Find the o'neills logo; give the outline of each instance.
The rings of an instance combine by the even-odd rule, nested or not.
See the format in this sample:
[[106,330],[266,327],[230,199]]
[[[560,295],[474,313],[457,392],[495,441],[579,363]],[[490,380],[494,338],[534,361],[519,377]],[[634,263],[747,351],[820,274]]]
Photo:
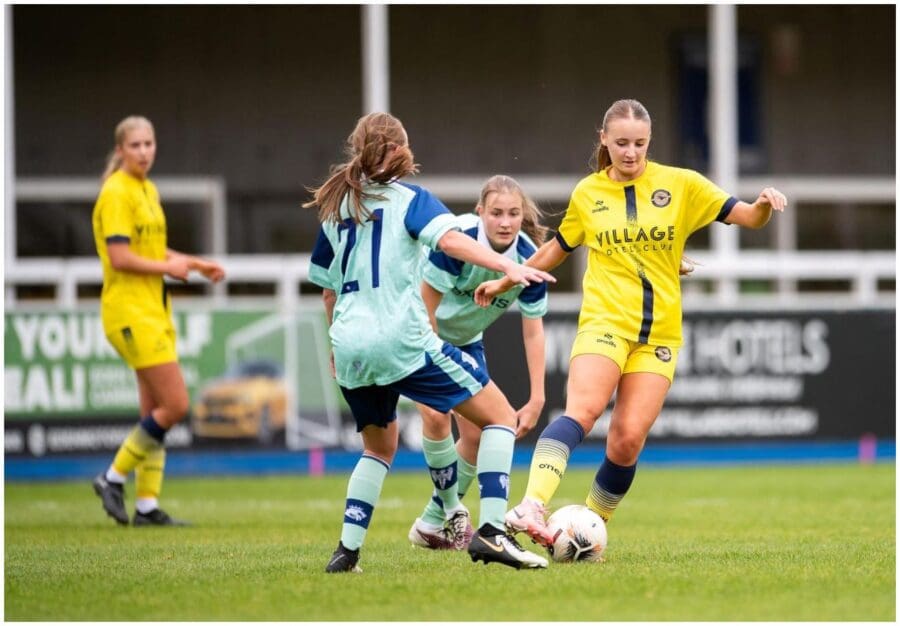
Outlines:
[[654,226],[648,229],[641,227],[627,227],[620,229],[616,228],[601,232],[596,235],[597,240],[601,247],[608,245],[619,245],[628,243],[649,242],[673,241],[675,238],[675,228],[673,224],[666,227],[660,226]]
[[662,208],[670,204],[671,200],[671,193],[664,189],[658,189],[653,192],[651,196],[651,201],[653,205],[657,207]]
[[658,359],[663,362],[668,362],[671,360],[672,356],[671,350],[668,347],[660,346],[655,348],[655,354]]
[[540,469],[548,469],[560,477],[562,477],[563,473],[550,464],[546,463],[542,463],[538,465]]

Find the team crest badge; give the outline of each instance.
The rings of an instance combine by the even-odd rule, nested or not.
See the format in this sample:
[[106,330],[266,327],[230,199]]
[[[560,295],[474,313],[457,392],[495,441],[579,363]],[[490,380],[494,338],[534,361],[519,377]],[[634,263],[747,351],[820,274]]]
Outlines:
[[345,513],[345,517],[358,522],[364,520],[367,516],[366,512],[360,507],[356,505],[351,505],[346,508]]
[[670,204],[671,200],[671,193],[664,189],[658,189],[653,192],[651,196],[651,201],[653,205],[659,208],[662,208]]
[[655,348],[655,354],[658,359],[663,362],[668,362],[671,360],[672,356],[671,350],[668,347],[660,346]]
[[446,489],[448,485],[453,483],[455,479],[455,474],[453,466],[436,470],[431,470],[431,476],[433,483],[437,484],[440,489]]

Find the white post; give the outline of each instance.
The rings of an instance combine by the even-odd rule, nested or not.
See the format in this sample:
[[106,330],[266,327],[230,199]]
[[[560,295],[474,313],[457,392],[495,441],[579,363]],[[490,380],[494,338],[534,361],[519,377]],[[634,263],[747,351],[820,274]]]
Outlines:
[[[709,7],[709,25],[708,58],[710,89],[709,88],[711,179],[729,193],[737,193],[738,171],[737,58],[737,34],[736,5],[716,4]],[[733,226],[714,225],[711,230],[711,246],[713,254],[726,262],[736,256],[739,246],[738,228]],[[718,282],[717,296],[721,302],[735,302],[738,293],[737,282],[733,279],[723,279]]]
[[[3,133],[5,149],[4,154],[4,192],[5,235],[4,240],[5,252],[4,257],[5,267],[9,268],[14,265],[17,258],[16,239],[15,159],[14,87],[13,40],[13,5],[5,5],[3,13],[3,23],[5,63],[3,67],[4,75],[4,106],[5,120]],[[5,292],[5,305],[10,306],[15,302],[15,285],[7,285]]]
[[390,108],[390,87],[388,7],[384,5],[362,5],[362,58],[363,80],[363,114],[379,111],[388,112]]

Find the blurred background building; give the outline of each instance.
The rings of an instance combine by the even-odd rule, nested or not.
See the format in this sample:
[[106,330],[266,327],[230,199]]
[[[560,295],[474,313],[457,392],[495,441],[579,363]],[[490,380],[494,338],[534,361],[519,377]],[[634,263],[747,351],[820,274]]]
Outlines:
[[[317,228],[316,214],[299,206],[337,160],[356,119],[370,108],[388,108],[406,124],[421,172],[418,182],[436,192],[456,213],[472,209],[482,181],[496,172],[518,177],[557,224],[574,183],[586,174],[602,115],[613,101],[628,97],[644,102],[653,117],[652,160],[698,169],[747,201],[768,183],[785,190],[792,205],[765,230],[751,232],[715,227],[699,232],[688,244],[689,253],[705,264],[684,284],[686,310],[769,311],[849,310],[879,315],[877,339],[893,341],[896,227],[896,55],[894,5],[780,5],[272,6],[6,6],[7,119],[6,282],[7,315],[29,311],[95,311],[100,282],[89,218],[115,125],[128,114],[147,115],[156,125],[158,153],[152,176],[160,185],[173,248],[215,255],[225,261],[232,280],[216,289],[198,281],[179,288],[184,311],[249,303],[280,311],[297,311],[304,295],[318,292],[304,278]],[[577,306],[580,270],[578,261],[562,266],[554,296],[556,312],[564,316]],[[875,324],[836,317],[830,335]],[[893,380],[893,354],[882,365]],[[878,402],[894,407],[893,389]]]

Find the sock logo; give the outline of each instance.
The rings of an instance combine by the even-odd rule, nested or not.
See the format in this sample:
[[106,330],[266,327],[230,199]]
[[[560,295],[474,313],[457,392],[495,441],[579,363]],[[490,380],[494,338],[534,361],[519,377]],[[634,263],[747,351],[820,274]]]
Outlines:
[[548,469],[554,473],[561,478],[563,474],[562,472],[549,463],[541,463],[539,466],[540,469]]
[[345,517],[358,522],[361,521],[367,517],[366,512],[360,507],[356,505],[351,505],[347,507],[344,513]]
[[434,469],[430,470],[432,482],[440,489],[445,489],[454,483],[456,479],[454,468],[452,466],[436,470]]

